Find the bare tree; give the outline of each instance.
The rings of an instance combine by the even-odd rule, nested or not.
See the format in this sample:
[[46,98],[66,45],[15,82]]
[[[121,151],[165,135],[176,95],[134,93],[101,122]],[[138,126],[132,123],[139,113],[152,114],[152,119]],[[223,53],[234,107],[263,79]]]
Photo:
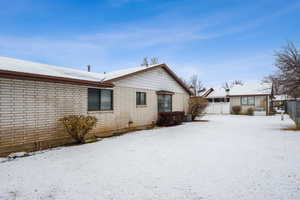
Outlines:
[[288,95],[292,95],[291,96],[296,98],[300,97],[300,54],[298,50],[292,42],[288,42],[288,44],[280,51],[276,52],[275,57],[276,55],[276,59],[275,66],[276,66],[278,71],[276,75],[275,76],[277,80],[278,78],[278,84],[285,88]]
[[233,82],[232,80],[231,86],[238,85],[242,85],[240,86],[244,85],[244,82],[241,80],[234,80]]
[[144,58],[143,59],[143,60],[141,64],[141,66],[143,66],[148,67],[149,65],[148,58],[146,57]]
[[225,82],[222,87],[223,88],[227,91],[229,91],[233,86],[238,85],[243,85],[244,84],[242,80],[235,80],[230,83],[226,82]]
[[151,57],[150,64],[150,65],[154,65],[159,64],[159,61],[157,57],[153,57],[152,59]]
[[190,80],[189,84],[190,82],[190,87],[193,91],[196,97],[197,96],[198,96],[200,92],[203,92],[201,91],[205,90],[204,86],[202,82],[197,74],[193,74],[195,75],[191,76]]
[[141,66],[143,66],[147,67],[151,65],[155,65],[160,63],[159,62],[158,57],[153,57],[150,59],[150,63],[148,60],[148,57],[143,58],[143,62],[142,60]]
[[272,94],[275,95],[286,94],[285,88],[281,86],[279,81],[278,77],[277,77],[275,75],[271,75],[264,77],[264,79],[262,81],[263,84],[270,84],[270,87],[266,89],[270,89],[272,90]]
[[229,91],[231,87],[228,82],[225,82],[222,87],[224,89],[227,91],[228,89]]

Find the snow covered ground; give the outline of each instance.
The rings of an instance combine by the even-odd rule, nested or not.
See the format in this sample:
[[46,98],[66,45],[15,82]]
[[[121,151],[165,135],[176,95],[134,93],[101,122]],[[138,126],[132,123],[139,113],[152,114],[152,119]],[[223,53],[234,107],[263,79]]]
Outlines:
[[197,200],[202,199],[213,200],[251,200],[255,199],[268,200],[275,200],[279,199],[290,200],[300,199],[300,132],[279,130],[293,124],[291,120],[280,121],[280,116],[267,117],[263,116],[227,116],[206,116],[211,121],[189,123],[175,127],[150,130],[137,132],[103,140],[99,142],[84,145],[61,148],[41,153],[28,157],[16,159],[12,161],[0,163],[0,199],[27,199],[31,200],[40,199],[76,199],[80,200],[105,199],[127,200],[160,199]]

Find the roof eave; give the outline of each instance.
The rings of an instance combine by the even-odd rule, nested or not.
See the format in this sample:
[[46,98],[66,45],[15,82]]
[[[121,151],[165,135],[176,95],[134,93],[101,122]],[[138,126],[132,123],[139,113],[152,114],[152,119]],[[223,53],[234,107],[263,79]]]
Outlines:
[[98,87],[114,87],[114,84],[110,83],[106,83],[98,81],[92,81],[77,79],[61,77],[45,75],[29,73],[12,71],[8,70],[0,70],[0,77],[4,78],[8,78],[26,80],[30,80],[47,82],[60,83],[64,83],[76,85],[82,85]]
[[228,97],[232,97],[245,96],[273,96],[270,94],[237,94],[235,95],[227,95]]

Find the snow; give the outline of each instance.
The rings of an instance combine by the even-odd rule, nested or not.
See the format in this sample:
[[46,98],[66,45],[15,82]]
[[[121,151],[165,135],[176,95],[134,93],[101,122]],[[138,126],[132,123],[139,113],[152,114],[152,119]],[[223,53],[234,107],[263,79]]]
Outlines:
[[[106,81],[122,76],[139,71],[144,70],[146,67],[136,67],[120,70],[110,72],[105,74],[85,71],[62,67],[52,65],[44,64],[28,61],[0,56],[0,70],[7,70],[11,71],[28,73],[44,75],[76,79],[80,80],[97,81],[97,82]],[[154,67],[158,65],[152,65],[147,68]]]
[[[121,76],[122,76],[133,73],[139,71],[146,69],[146,67],[134,67],[132,68],[124,69],[111,72],[107,73],[105,76],[105,80],[109,80],[120,77]],[[152,67],[154,66],[150,66],[148,67]]]
[[271,85],[267,83],[255,83],[249,82],[251,83],[246,83],[242,85],[234,85],[230,90],[229,95],[242,95],[265,94],[271,94]]
[[290,96],[286,95],[275,95],[273,99],[273,101],[279,101],[292,100],[296,100]]
[[249,200],[257,199],[270,200],[293,200],[300,199],[300,132],[294,131],[284,131],[280,129],[293,125],[292,121],[286,117],[285,121],[281,121],[279,116],[251,116],[212,115],[204,117],[210,122],[192,122],[180,126],[141,131],[103,140],[99,142],[75,146],[59,148],[39,153],[30,157],[18,158],[12,161],[0,163],[0,199],[69,199],[76,200],[109,199],[123,200],[160,199],[197,200],[195,199],[220,200],[236,199]]
[[14,153],[10,153],[12,154],[8,155],[8,158],[14,159],[14,158],[27,156],[28,154],[25,152],[18,152]]
[[101,74],[90,72],[72,69],[70,68],[66,68],[50,65],[38,63],[27,61],[16,59],[5,57],[0,57],[0,70],[6,70],[20,72],[45,75],[61,77],[78,79],[83,80],[96,81],[100,81],[105,78],[103,74]]
[[213,91],[205,98],[224,98],[230,93],[226,92],[227,91],[223,88],[213,88]]
[[[233,85],[228,92],[223,88],[222,87],[218,88],[209,88],[214,90],[205,97],[207,98],[224,98],[228,95],[256,95],[267,94],[271,94],[271,85],[266,83],[260,84],[262,83],[252,82],[247,82],[242,85]],[[209,89],[208,89],[202,95],[206,93]]]

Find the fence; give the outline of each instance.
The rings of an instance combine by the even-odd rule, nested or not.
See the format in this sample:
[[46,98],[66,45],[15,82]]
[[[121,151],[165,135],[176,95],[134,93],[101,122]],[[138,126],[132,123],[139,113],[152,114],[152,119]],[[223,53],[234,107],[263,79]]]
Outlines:
[[287,104],[287,112],[289,115],[295,122],[298,128],[299,126],[300,128],[300,101],[288,101]]
[[208,114],[230,114],[230,103],[228,102],[210,102],[207,107],[205,111]]

